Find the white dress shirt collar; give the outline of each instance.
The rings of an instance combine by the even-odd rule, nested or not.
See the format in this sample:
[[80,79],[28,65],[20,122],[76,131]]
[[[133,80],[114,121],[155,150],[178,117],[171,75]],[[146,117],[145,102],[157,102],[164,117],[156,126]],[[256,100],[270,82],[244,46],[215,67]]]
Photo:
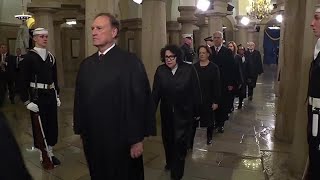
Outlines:
[[320,37],[317,41],[317,42],[314,49],[314,61],[316,59],[320,51]]
[[99,56],[102,54],[104,55],[110,51],[115,45],[115,43],[107,49],[102,53],[100,51],[98,52]]
[[176,72],[178,67],[178,64],[176,64],[176,65],[171,71],[174,76]]

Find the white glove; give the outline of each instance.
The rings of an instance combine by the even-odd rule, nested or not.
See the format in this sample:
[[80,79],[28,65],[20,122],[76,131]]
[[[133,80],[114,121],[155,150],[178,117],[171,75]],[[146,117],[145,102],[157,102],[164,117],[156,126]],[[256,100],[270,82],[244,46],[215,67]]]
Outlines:
[[59,98],[57,98],[57,106],[60,107],[61,106],[61,102]]
[[32,102],[30,103],[26,106],[28,110],[32,111],[36,113],[40,111],[39,110],[38,105]]

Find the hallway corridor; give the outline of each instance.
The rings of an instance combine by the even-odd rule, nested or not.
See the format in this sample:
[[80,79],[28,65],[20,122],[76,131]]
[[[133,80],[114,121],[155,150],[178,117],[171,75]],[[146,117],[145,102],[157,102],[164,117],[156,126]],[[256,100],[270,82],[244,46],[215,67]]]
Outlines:
[[[226,123],[225,130],[223,134],[214,133],[213,142],[210,146],[206,145],[206,133],[205,129],[198,129],[196,135],[195,143],[193,152],[189,152],[186,162],[184,180],[293,180],[294,178],[289,177],[286,163],[290,149],[290,145],[276,141],[273,134],[275,125],[275,106],[276,98],[273,90],[276,68],[265,67],[265,73],[259,78],[252,103],[245,100],[243,109],[234,111],[230,118]],[[90,178],[83,152],[79,136],[74,135],[72,128],[72,117],[73,95],[72,90],[65,89],[61,92],[62,98],[62,106],[59,113],[59,143],[55,148],[56,156],[62,161],[62,165],[51,171],[43,171],[40,165],[38,152],[31,149],[32,145],[32,138],[31,127],[28,113],[22,104],[16,105],[7,104],[3,109],[19,143],[27,166],[35,180],[89,180]],[[145,148],[144,153],[145,175],[145,180],[170,180],[170,174],[164,171],[165,159],[160,133],[158,136],[147,139],[144,145]],[[160,126],[157,131],[160,132]]]

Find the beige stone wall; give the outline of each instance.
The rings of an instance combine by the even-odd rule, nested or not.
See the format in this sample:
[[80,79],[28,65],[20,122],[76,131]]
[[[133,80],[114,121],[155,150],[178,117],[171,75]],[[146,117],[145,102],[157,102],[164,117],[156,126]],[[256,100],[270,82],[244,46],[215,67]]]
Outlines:
[[[62,57],[63,61],[64,75],[65,87],[68,88],[72,88],[75,86],[75,82],[77,71],[78,73],[79,66],[81,62],[84,58],[84,46],[80,47],[80,56],[77,58],[72,58],[71,49],[71,41],[72,39],[76,39],[83,40],[83,38],[81,38],[81,33],[82,29],[80,28],[62,28],[61,31],[62,31],[61,35],[62,39]],[[85,42],[80,42],[81,45]]]
[[[9,43],[9,39],[16,39],[17,34],[19,27],[18,25],[6,23],[0,23],[0,35],[1,33],[0,39],[0,43],[4,43],[7,44]],[[11,51],[15,52],[15,50],[13,49],[9,49],[9,51]]]

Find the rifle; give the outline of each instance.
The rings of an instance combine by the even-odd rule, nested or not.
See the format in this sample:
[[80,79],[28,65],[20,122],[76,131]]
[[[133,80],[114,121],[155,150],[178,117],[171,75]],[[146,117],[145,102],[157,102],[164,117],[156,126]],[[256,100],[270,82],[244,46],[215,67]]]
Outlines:
[[[34,128],[34,133],[35,145],[41,152],[42,161],[41,163],[43,168],[47,170],[50,170],[54,168],[54,167],[51,156],[49,154],[49,150],[46,139],[43,129],[41,118],[38,111],[38,113],[32,113],[33,115],[32,122],[33,120]],[[37,102],[38,100],[38,94],[37,81],[37,77],[35,74],[35,84],[34,93],[33,102]]]

